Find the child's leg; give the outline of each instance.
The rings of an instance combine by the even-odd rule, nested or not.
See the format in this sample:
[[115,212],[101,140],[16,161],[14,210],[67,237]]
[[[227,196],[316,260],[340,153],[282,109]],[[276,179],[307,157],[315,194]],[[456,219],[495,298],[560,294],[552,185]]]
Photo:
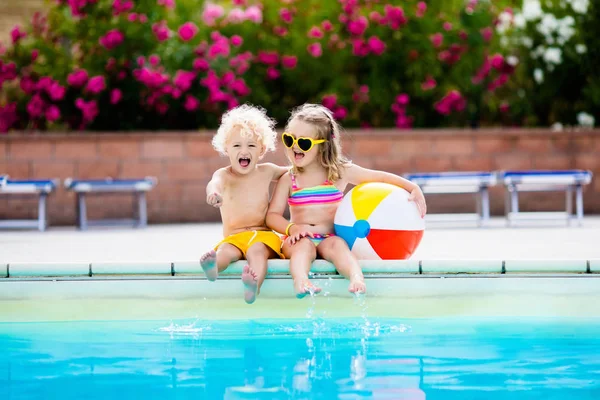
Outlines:
[[293,245],[285,243],[282,248],[283,253],[290,261],[290,272],[293,279],[295,291],[298,298],[302,298],[311,292],[318,293],[322,290],[310,282],[308,276],[312,263],[316,258],[316,247],[308,238],[304,238]]
[[317,249],[318,253],[326,260],[332,262],[340,274],[350,280],[349,291],[353,293],[365,293],[366,287],[363,274],[357,259],[351,252],[345,241],[341,237],[333,236],[325,239],[320,243]]
[[277,256],[274,251],[263,243],[257,242],[252,245],[246,252],[246,258],[249,264],[243,268],[242,280],[245,286],[245,301],[249,304],[253,303],[256,297],[259,293],[267,273],[267,263],[269,258],[273,258]]
[[238,248],[228,243],[223,243],[218,248],[216,252],[212,250],[204,254],[200,259],[201,266],[203,269],[208,280],[213,281],[217,279],[218,273],[224,270],[232,263],[242,258],[243,254]]

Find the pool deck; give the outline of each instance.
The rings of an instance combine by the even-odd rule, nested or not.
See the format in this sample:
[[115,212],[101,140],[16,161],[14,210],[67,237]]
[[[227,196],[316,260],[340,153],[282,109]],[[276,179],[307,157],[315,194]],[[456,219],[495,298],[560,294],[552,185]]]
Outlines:
[[[94,228],[87,231],[79,231],[73,227],[52,227],[46,232],[11,230],[0,231],[0,262],[10,263],[21,262],[149,262],[153,261],[196,260],[205,251],[221,239],[221,224],[199,224],[151,225],[144,229],[118,228]],[[417,260],[460,259],[480,259],[501,260],[535,259],[539,260],[560,259],[600,259],[600,216],[585,217],[583,226],[579,227],[574,223],[570,228],[562,221],[535,221],[515,227],[506,228],[504,218],[493,218],[489,226],[485,228],[477,228],[471,223],[428,223],[422,242],[412,258]]]

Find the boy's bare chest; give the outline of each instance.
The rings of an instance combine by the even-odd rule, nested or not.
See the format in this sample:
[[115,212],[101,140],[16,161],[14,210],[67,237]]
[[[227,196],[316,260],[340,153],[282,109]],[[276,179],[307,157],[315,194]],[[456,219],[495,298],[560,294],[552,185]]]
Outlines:
[[266,179],[253,179],[239,179],[231,180],[224,191],[224,196],[232,198],[237,198],[241,196],[249,196],[254,197],[264,195],[268,196],[270,183],[270,180]]

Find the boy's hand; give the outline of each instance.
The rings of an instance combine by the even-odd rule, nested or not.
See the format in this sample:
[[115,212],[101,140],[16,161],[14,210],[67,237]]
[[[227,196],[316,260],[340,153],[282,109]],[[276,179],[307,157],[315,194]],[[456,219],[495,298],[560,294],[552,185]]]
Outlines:
[[410,193],[409,197],[408,198],[409,201],[414,201],[416,204],[420,213],[422,218],[425,216],[427,209],[425,198],[423,193],[419,186],[416,186]]
[[222,203],[222,198],[220,194],[215,192],[213,192],[207,196],[207,203],[212,206],[216,208],[217,208],[221,207]]

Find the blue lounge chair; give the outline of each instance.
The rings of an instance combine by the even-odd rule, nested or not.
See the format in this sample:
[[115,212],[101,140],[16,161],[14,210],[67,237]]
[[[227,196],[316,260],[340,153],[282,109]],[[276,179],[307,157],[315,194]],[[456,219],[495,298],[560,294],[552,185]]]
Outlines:
[[[590,183],[593,175],[591,171],[583,170],[572,170],[538,171],[531,170],[527,171],[505,171],[499,173],[499,178],[505,186],[505,213],[508,225],[517,220],[530,219],[538,217],[554,218],[559,217],[566,218],[569,225],[573,216],[573,193],[575,193],[576,201],[576,216],[580,226],[583,220],[583,186]],[[566,212],[552,212],[548,213],[532,212],[524,213],[519,211],[518,196],[519,192],[546,192],[549,191],[564,191],[566,195]]]
[[55,190],[58,184],[58,180],[53,179],[41,180],[12,180],[6,175],[0,176],[0,195],[4,196],[19,197],[29,197],[33,196],[38,197],[38,219],[12,220],[0,220],[0,228],[36,228],[41,231],[45,231],[48,225],[47,221],[46,204],[47,197]]
[[[483,225],[489,221],[490,217],[489,192],[489,187],[496,185],[497,180],[495,174],[491,172],[475,171],[471,172],[452,172],[430,173],[416,173],[406,174],[404,177],[419,185],[425,195],[434,194],[460,194],[471,193],[476,195],[476,212],[472,214],[448,215],[441,215],[437,214],[438,217],[450,217],[443,220],[456,220],[475,219],[479,225]],[[427,219],[435,219],[436,214],[428,215]]]
[[[154,188],[157,183],[157,179],[153,177],[147,177],[143,179],[131,179],[117,180],[108,178],[103,180],[87,180],[67,179],[64,183],[66,189],[75,193],[77,197],[77,213],[78,217],[77,222],[79,229],[84,230],[93,225],[131,225],[135,227],[143,227],[147,226],[147,216],[146,193]],[[129,219],[108,220],[96,221],[88,221],[87,216],[86,197],[89,195],[101,195],[103,194],[130,194],[136,197],[138,205],[138,213],[137,218]]]

